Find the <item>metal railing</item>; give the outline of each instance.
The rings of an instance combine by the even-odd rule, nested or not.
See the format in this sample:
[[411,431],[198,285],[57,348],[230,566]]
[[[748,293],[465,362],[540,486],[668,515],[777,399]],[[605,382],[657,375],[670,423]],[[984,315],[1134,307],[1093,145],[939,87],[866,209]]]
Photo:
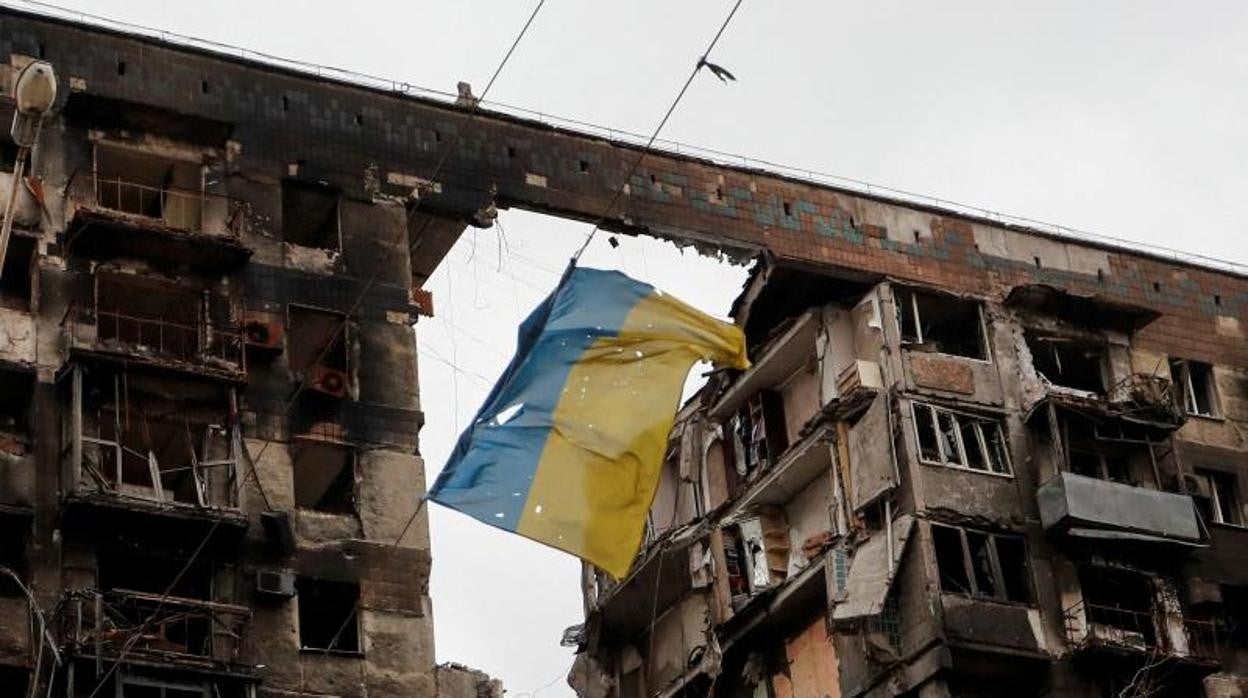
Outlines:
[[180,230],[196,231],[202,228],[203,210],[206,197],[204,193],[148,186],[115,178],[96,177],[96,202],[100,207],[162,221],[167,226]]
[[166,319],[134,315],[117,310],[107,310],[84,305],[73,305],[70,310],[69,332],[72,345],[80,347],[115,350],[190,364],[217,367],[245,374],[246,368],[245,335],[241,329],[223,329],[201,322],[193,324]]
[[244,606],[125,590],[102,591],[83,590],[69,593],[60,609],[64,636],[77,655],[96,657],[97,661],[126,652],[131,657],[154,657],[175,661],[181,659],[199,663],[206,661],[228,663],[237,661],[245,632],[251,619],[251,610]]
[[1156,622],[1153,613],[1114,606],[1080,601],[1067,608],[1064,613],[1067,638],[1076,646],[1107,645],[1129,649],[1150,650],[1158,647]]

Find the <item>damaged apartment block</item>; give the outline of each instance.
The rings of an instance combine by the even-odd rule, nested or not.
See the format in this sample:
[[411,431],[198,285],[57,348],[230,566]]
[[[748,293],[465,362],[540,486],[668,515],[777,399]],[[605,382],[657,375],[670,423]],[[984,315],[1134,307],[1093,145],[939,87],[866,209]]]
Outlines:
[[589,619],[564,637],[581,652],[568,680],[582,696],[1016,696],[1239,695],[1244,688],[1244,567],[1237,562],[1248,544],[1242,496],[1248,461],[1238,435],[1244,422],[1244,365],[1219,365],[1219,355],[1150,333],[1164,310],[995,273],[978,293],[830,264],[815,265],[770,258],[759,261],[732,312],[747,334],[753,366],[744,372],[718,372],[684,407],[677,421],[643,549],[629,575],[618,581],[588,566],[583,580]]

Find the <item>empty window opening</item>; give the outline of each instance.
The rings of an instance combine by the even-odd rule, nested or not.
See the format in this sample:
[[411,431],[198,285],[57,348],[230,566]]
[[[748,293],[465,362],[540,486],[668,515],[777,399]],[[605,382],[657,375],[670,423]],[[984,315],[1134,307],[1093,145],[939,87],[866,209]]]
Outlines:
[[46,47],[44,43],[40,42],[37,48],[37,56],[41,59],[46,58]]
[[146,279],[130,275],[100,274],[95,277],[94,315],[97,341],[105,345],[123,345],[187,361],[199,355],[203,298],[194,291],[155,279]]
[[284,95],[281,98],[281,107],[283,112],[289,111],[290,105],[290,101],[288,96]]
[[335,514],[355,514],[355,485],[356,479],[355,454],[350,448],[337,445],[302,442],[294,444],[292,461],[296,505],[300,508]]
[[[26,551],[28,534],[26,530],[9,530],[0,540],[0,565],[7,568],[20,578],[24,580],[23,584],[29,585],[29,578]],[[0,574],[0,597],[22,598],[26,595],[16,581],[6,574]],[[0,453],[3,453],[3,447],[0,443]],[[0,434],[0,441],[4,438]]]
[[1021,536],[985,532],[937,524],[933,524],[931,528],[941,587],[944,592],[1003,601],[1031,603],[1033,598],[1028,559],[1024,542]]
[[920,403],[913,403],[913,411],[920,461],[952,467],[1008,475],[1011,471],[1002,425],[999,420],[958,412]]
[[652,186],[658,186],[657,176],[656,175],[652,173],[649,177],[650,177],[650,181]]
[[506,148],[506,154],[509,159],[514,159],[517,153],[515,146],[508,145]]
[[1067,416],[1062,421],[1070,471],[1087,477],[1139,487],[1158,489],[1158,480],[1150,441],[1147,434],[1129,429],[1115,429],[1112,424],[1097,424],[1089,420],[1073,416]]
[[[199,656],[213,656],[214,614],[201,604],[212,601],[212,566],[197,561],[189,564],[186,560],[111,549],[97,550],[97,588],[106,611],[103,617],[90,618],[90,622],[107,642],[141,651],[147,650]],[[94,608],[84,605],[90,615],[95,616]],[[135,633],[139,628],[146,628],[142,634]]]
[[986,342],[979,301],[936,295],[899,287],[896,294],[898,321],[901,333],[901,341],[911,349],[941,353],[977,359],[987,359]]
[[217,388],[130,373],[93,372],[82,376],[82,458],[79,485],[85,487],[98,488],[125,497],[170,503],[174,502],[202,506],[236,506],[235,460],[228,397]]
[[1189,414],[1214,418],[1220,415],[1216,385],[1212,365],[1202,362],[1180,359],[1171,359],[1170,366],[1172,379],[1185,410]]
[[[1152,647],[1156,645],[1156,637],[1153,600],[1155,595],[1151,581],[1145,575],[1119,570],[1100,568],[1085,568],[1078,571],[1086,620],[1090,625],[1116,629],[1110,636],[1122,644]],[[1092,633],[1104,634],[1093,627]]]
[[358,608],[359,602],[359,586],[353,583],[339,582],[300,576],[296,583],[300,645],[302,649],[355,654],[360,653]]
[[198,230],[202,221],[203,196],[202,169],[198,164],[169,160],[150,156],[126,149],[101,145],[96,148],[95,167],[96,203],[101,207],[158,220],[169,227],[184,230]]
[[1225,525],[1243,526],[1245,520],[1235,474],[1231,472],[1198,469],[1189,479],[1189,483],[1193,485],[1191,493],[1205,521]]
[[340,210],[341,191],[333,187],[316,183],[287,179],[282,182],[282,230],[283,240],[289,243],[308,247],[331,250],[340,250]]
[[291,305],[289,309],[287,337],[287,352],[290,370],[304,383],[305,388],[337,397],[344,397],[348,390],[348,330],[346,316],[343,314]]
[[791,203],[787,201],[783,203],[783,212],[786,217],[790,217],[793,215],[792,211],[792,207]]
[[579,171],[582,173],[588,173],[590,169],[589,161],[584,160],[579,160]]
[[6,136],[0,136],[0,172],[13,173],[19,153],[19,147],[16,143]]
[[205,80],[201,80],[200,86],[202,94],[209,94],[210,90],[210,84],[208,80],[204,79]]
[[31,446],[30,437],[30,420],[35,378],[33,373],[21,371],[0,369],[0,396],[4,396],[0,403],[0,454],[23,455],[28,452]]
[[356,114],[354,117],[354,121],[357,126],[362,126],[364,122],[364,118],[362,114]]
[[724,195],[721,187],[716,187],[715,192],[715,199],[722,202],[724,199]]
[[32,267],[36,241],[32,238],[14,235],[10,237],[8,250],[4,261],[3,272],[0,276],[0,308],[24,311],[29,311],[32,292]]
[[1024,334],[1026,343],[1031,353],[1035,370],[1051,384],[1098,394],[1104,393],[1106,384],[1105,375],[1105,349],[1103,345],[1062,337],[1042,335],[1028,329]]
[[118,60],[116,64],[116,71],[119,76],[125,76],[127,69],[127,63],[123,60]]
[[1038,255],[1033,258],[1035,268],[1039,269],[1042,268],[1042,260]]
[[1161,286],[1160,282],[1159,282],[1154,281],[1152,285],[1153,291],[1159,293],[1161,292]]
[[442,140],[442,135],[440,131],[435,129],[434,134],[435,142],[441,142]]
[[1214,306],[1221,307],[1222,305],[1222,299],[1220,295],[1216,294],[1213,297]]

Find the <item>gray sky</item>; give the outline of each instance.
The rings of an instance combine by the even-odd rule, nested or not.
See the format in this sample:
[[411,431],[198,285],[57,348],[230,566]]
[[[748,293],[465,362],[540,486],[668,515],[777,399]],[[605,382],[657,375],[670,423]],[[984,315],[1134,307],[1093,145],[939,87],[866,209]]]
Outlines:
[[[695,83],[663,135],[676,140],[851,177],[1139,241],[1248,262],[1244,231],[1248,215],[1248,91],[1248,4],[1240,2],[1026,1],[858,2],[747,0],[713,56],[740,80],[726,86],[704,74]],[[445,0],[438,2],[355,0],[350,3],[153,0],[64,0],[63,5],[182,33],[446,90],[467,79],[480,91],[534,3],[520,0]],[[732,0],[635,0],[626,3],[550,0],[488,97],[494,100],[641,133],[651,131],[730,5]],[[468,232],[431,283],[439,316],[418,324],[423,405],[427,415],[422,445],[431,481],[441,467],[458,429],[470,419],[511,353],[517,323],[548,290],[589,226],[513,211],[494,230]],[[556,644],[563,628],[581,620],[577,562],[571,558],[433,507],[434,597],[439,661],[462,661],[501,677],[513,696],[541,690],[541,696],[571,695],[562,680],[572,656]],[[627,239],[614,251],[599,239],[582,263],[623,269],[715,314],[725,313],[745,274],[654,241]]]

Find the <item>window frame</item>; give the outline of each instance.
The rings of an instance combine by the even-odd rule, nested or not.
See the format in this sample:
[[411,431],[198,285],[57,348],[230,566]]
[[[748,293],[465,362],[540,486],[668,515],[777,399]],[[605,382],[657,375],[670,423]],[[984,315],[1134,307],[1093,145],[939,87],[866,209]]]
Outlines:
[[[1182,358],[1171,358],[1171,381],[1179,380],[1179,397],[1183,411],[1186,415],[1218,420],[1223,419],[1220,399],[1213,364]],[[1192,377],[1192,365],[1201,367],[1205,372],[1202,386],[1209,408],[1208,412],[1201,411],[1196,396],[1196,387]]]
[[[1248,528],[1245,521],[1242,501],[1236,473],[1222,470],[1197,468],[1193,471],[1194,475],[1204,480],[1210,492],[1209,497],[1198,497],[1208,501],[1212,518],[1208,523],[1239,528]],[[1228,499],[1232,512],[1236,514],[1237,521],[1228,521],[1222,514],[1222,501],[1224,497]],[[1229,479],[1229,492],[1223,492],[1218,481],[1224,478]]]
[[[951,409],[920,401],[911,401],[910,406],[917,448],[915,452],[920,463],[981,474],[1010,478],[1014,477],[1005,426],[1001,418],[988,417]],[[925,457],[921,444],[923,440],[920,430],[920,407],[927,411],[930,427],[934,432],[937,450],[941,460],[935,461]],[[963,434],[963,426],[968,420],[973,427],[976,446],[985,462],[986,469],[971,467]],[[946,451],[946,438],[940,426],[940,414],[948,415],[954,426],[952,433],[956,440],[956,446],[962,461],[951,461]],[[985,423],[994,426],[1002,447],[998,450],[989,447],[992,442],[984,427]],[[1005,462],[999,464],[994,453],[999,453]],[[994,470],[994,464],[1000,466],[1003,470]]]
[[[951,296],[914,287],[901,285],[893,285],[894,314],[897,324],[899,345],[906,349],[925,353],[990,364],[993,360],[993,354],[989,339],[986,316],[984,310],[984,302],[980,299]],[[919,295],[929,296],[957,302],[973,303],[975,307],[981,356],[970,356],[945,352],[916,349],[915,346],[924,344],[922,318],[918,306]],[[903,314],[907,315],[914,328],[914,334],[908,339],[906,329],[907,322],[903,318]]]
[[[1036,606],[1036,587],[1026,538],[1023,534],[1003,533],[969,528],[934,522],[930,522],[933,542],[931,546],[933,560],[936,564],[939,590],[943,594],[951,594],[982,601],[1031,606]],[[939,582],[944,575],[940,572],[940,562],[934,541],[937,527],[957,532],[961,547],[961,558],[963,575],[970,586],[969,593],[947,589]],[[1012,539],[1022,546],[1022,557],[1025,567],[1021,574],[1026,586],[1026,599],[1012,599],[1008,597],[1007,575],[1001,565],[997,539]],[[979,589],[978,575],[972,555],[968,532],[985,537],[992,582],[998,592],[993,594],[982,593]]]

